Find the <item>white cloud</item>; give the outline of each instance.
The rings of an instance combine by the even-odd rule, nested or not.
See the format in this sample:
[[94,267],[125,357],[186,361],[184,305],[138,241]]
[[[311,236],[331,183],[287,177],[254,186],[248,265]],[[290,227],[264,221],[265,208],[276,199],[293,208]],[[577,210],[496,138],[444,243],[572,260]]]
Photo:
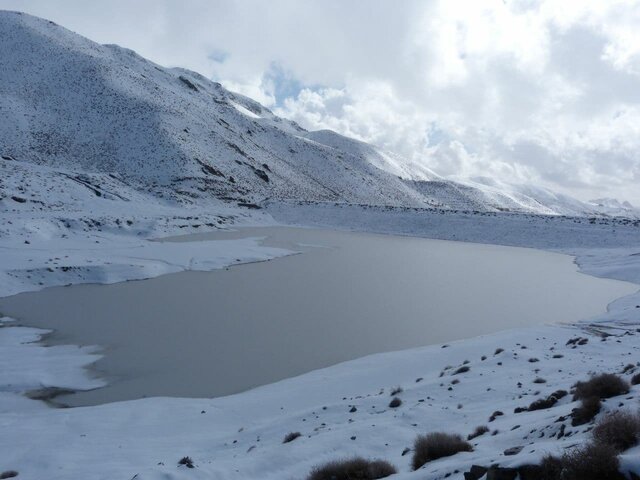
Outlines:
[[221,81],[229,88],[251,96],[309,128],[328,128],[383,146],[446,175],[494,176],[507,181],[532,181],[582,197],[621,196],[640,204],[640,131],[640,1],[620,0],[486,0],[482,1],[446,0],[394,2],[390,0],[258,1],[153,0],[103,2],[31,0],[0,0],[0,7],[18,9],[49,18],[97,41],[123,44],[164,65],[181,65]]

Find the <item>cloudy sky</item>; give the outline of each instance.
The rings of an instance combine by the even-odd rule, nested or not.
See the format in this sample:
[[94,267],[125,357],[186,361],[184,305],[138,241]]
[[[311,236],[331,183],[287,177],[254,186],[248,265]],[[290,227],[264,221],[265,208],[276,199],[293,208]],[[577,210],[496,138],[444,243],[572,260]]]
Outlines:
[[514,183],[529,182],[570,193],[584,200],[610,195],[640,203],[640,1],[591,0],[419,0],[136,0],[91,1],[81,0],[0,0],[0,8],[20,10],[51,19],[96,41],[126,46],[163,65],[187,67],[223,83],[226,87],[255,98],[275,111],[310,129],[328,128],[378,145],[417,161],[446,176],[484,176]]

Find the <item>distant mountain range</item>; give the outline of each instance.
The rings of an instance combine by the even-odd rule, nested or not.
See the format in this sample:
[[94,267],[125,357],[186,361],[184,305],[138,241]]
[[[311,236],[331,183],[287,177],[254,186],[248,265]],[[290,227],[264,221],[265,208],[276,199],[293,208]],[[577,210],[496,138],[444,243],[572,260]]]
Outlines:
[[572,215],[639,215],[631,205],[606,199],[587,203],[542,188],[509,185],[485,178],[460,181],[445,180],[427,168],[362,142],[328,131],[309,132],[295,123],[279,117],[255,101],[232,92],[194,72],[157,65],[118,45],[100,45],[51,22],[21,13],[2,11],[0,15],[0,174],[0,210],[19,207],[21,202],[42,208],[80,208],[85,195],[106,201],[144,201],[186,206],[192,204],[250,207],[266,201],[288,200],[489,211],[502,211]]

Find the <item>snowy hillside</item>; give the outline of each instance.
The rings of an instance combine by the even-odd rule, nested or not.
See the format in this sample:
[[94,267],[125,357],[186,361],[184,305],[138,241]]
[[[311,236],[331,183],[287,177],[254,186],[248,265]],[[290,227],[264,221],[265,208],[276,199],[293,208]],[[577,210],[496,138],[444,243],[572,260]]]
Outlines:
[[280,119],[252,100],[232,93],[195,73],[177,69],[164,69],[123,48],[96,44],[50,22],[22,14],[3,11],[0,15],[0,29],[3,34],[0,55],[4,67],[0,73],[0,107],[4,120],[0,125],[1,152],[4,162],[24,162],[77,172],[114,174],[125,189],[150,193],[158,198],[185,203],[204,201],[214,198],[244,203],[269,197],[385,204],[422,204],[421,197],[395,176],[375,167],[345,139],[341,149],[322,144],[294,123]]
[[[4,68],[0,69],[0,169],[0,210],[72,209],[94,200],[108,209],[118,202],[137,201],[181,206],[196,205],[212,208],[250,208],[268,198],[272,200],[295,200],[489,211],[519,211],[532,213],[577,215],[601,213],[608,209],[535,189],[516,191],[481,182],[457,183],[440,178],[423,165],[417,165],[372,146],[328,131],[308,132],[293,122],[278,117],[255,101],[232,92],[192,71],[159,67],[130,50],[113,45],[99,45],[46,20],[19,13],[0,11],[0,59]],[[615,213],[633,214],[633,210],[613,209]]]
[[640,216],[640,210],[636,208],[627,201],[620,202],[619,200],[612,198],[601,198],[592,200],[588,203],[595,205],[599,209],[609,212],[610,215],[614,215],[632,217],[636,217]]

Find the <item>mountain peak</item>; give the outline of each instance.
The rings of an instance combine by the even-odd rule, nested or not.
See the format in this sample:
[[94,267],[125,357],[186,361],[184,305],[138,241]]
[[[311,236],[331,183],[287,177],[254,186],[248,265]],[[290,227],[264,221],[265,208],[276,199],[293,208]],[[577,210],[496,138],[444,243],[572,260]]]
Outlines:
[[252,203],[267,199],[338,202],[379,205],[558,214],[591,214],[595,207],[532,187],[513,193],[491,179],[464,183],[448,181],[435,174],[423,162],[413,162],[364,142],[327,130],[308,132],[294,122],[279,117],[258,102],[235,93],[197,73],[180,68],[164,68],[121,46],[97,44],[52,22],[18,12],[1,11],[0,22],[4,40],[0,44],[0,108],[5,119],[0,125],[0,156],[20,162],[24,170],[36,165],[57,171],[62,181],[69,176],[95,175],[124,181],[122,197],[127,198],[142,193],[162,202],[193,203],[197,202]]

